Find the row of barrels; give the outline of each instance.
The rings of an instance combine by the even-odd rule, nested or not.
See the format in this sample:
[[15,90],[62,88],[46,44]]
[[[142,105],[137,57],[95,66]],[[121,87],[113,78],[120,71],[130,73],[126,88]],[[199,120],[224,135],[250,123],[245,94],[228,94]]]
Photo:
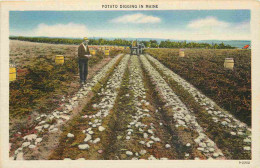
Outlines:
[[[55,63],[56,65],[60,65],[64,64],[65,59],[63,55],[56,55],[55,59]],[[100,47],[100,50],[103,51],[105,56],[109,56],[110,55],[110,51],[112,48],[107,47],[103,46],[105,47]],[[92,48],[90,50],[90,54],[93,56],[95,56],[97,52],[97,50]]]
[[[94,56],[95,54],[96,56],[97,50],[103,51],[105,56],[109,56],[110,55],[110,51],[113,49],[117,49],[121,50],[126,49],[126,47],[118,46],[103,46],[97,47],[91,46],[90,49],[90,54]],[[9,81],[11,82],[16,80],[17,78],[17,69],[15,65],[13,64],[9,64]],[[63,65],[65,61],[65,57],[62,55],[56,55],[55,58],[55,64],[58,65]]]
[[[64,64],[64,56],[62,55],[56,55],[55,59],[55,63],[56,65],[60,65]],[[90,49],[90,53],[92,56],[96,55],[97,51],[98,50]],[[104,52],[105,56],[109,56],[110,54],[110,49],[105,49]]]
[[[9,82],[15,81],[17,78],[17,69],[15,65],[13,64],[9,64]],[[55,64],[58,65],[63,65],[65,61],[65,57],[62,55],[56,55],[55,58]],[[91,54],[91,55],[95,55],[96,53],[96,51],[94,50],[89,50],[92,51]],[[105,55],[109,56],[109,50],[105,50],[108,52],[105,52]]]
[[[16,80],[17,76],[16,68],[14,64],[10,64],[9,67],[9,81],[11,82]],[[233,70],[234,66],[234,59],[232,58],[225,58],[224,64],[224,68],[231,70]],[[64,56],[62,55],[56,55],[55,60],[55,64],[60,65],[64,64]],[[108,48],[104,48],[104,54],[107,56],[111,55],[110,54],[110,50]],[[181,57],[185,57],[185,51],[182,49],[180,49],[179,52],[179,56]],[[91,55],[96,55],[96,50],[91,49],[90,51]]]
[[110,50],[114,49],[119,50],[130,49],[130,47],[128,46],[89,46],[90,50],[99,50],[105,52],[108,50]]

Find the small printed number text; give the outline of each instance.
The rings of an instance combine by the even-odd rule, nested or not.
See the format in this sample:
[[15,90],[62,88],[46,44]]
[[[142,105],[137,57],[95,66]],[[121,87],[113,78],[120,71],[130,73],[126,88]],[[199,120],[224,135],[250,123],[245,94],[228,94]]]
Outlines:
[[239,161],[239,164],[250,164],[250,161]]

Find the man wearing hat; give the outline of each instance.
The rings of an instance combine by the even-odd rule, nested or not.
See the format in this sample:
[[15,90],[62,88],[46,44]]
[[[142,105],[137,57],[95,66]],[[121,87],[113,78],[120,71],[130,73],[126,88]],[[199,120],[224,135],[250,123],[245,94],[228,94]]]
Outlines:
[[88,59],[91,57],[90,52],[88,45],[88,38],[85,37],[83,42],[82,42],[78,48],[78,58],[79,68],[80,80],[80,84],[82,85],[86,83],[86,81],[88,73]]

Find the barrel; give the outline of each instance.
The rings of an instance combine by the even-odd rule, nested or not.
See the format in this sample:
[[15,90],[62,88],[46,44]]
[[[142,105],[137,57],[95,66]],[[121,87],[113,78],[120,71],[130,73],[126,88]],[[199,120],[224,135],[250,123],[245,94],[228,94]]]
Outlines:
[[234,66],[234,59],[232,58],[225,58],[224,64],[224,68],[228,69],[233,70]]
[[96,50],[90,50],[90,54],[93,56],[96,55]]
[[179,52],[179,57],[185,57],[185,54],[183,49],[180,49]]
[[10,82],[15,81],[17,77],[16,68],[14,65],[10,65],[9,68],[9,80]]
[[134,47],[138,46],[137,45],[137,42],[135,40],[132,45]]
[[110,55],[110,51],[111,50],[107,49],[105,51],[105,56],[109,56]]
[[64,56],[62,55],[56,55],[55,60],[55,64],[59,65],[63,65],[64,63]]

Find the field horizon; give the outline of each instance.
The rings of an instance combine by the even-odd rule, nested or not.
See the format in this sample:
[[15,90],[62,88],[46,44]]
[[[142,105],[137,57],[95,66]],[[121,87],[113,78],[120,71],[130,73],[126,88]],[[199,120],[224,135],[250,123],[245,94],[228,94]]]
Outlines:
[[[216,40],[218,39],[212,40],[181,40],[162,38],[121,38],[113,37],[115,38],[101,37],[89,37],[89,39],[93,39],[95,40],[99,39],[112,40],[120,39],[128,41],[138,40],[139,41],[151,41],[155,40],[159,43],[163,41],[170,40],[168,41],[175,42],[187,42],[187,43],[191,42],[200,43],[215,44],[219,44],[224,43],[225,45],[229,45],[232,47],[238,48],[242,48],[246,45],[250,45],[251,47],[251,40]],[[64,37],[57,37],[39,36],[14,36],[11,35],[8,37],[12,38],[17,37],[34,38],[43,38],[56,39],[54,38],[65,39],[82,40],[82,38]]]

